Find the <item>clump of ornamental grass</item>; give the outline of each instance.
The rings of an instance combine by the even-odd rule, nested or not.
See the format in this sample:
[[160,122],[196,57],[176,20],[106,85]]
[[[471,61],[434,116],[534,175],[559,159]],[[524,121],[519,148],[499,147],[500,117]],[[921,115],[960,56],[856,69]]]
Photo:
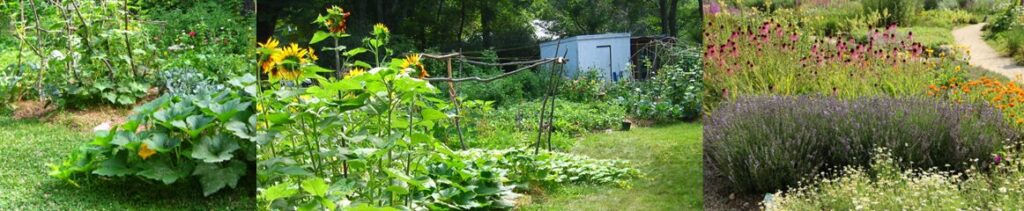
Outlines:
[[830,97],[810,97],[771,96],[767,97],[743,97],[725,103],[705,119],[705,158],[726,178],[730,186],[740,191],[759,193],[772,192],[797,185],[797,182],[826,170],[848,166],[866,166],[870,161],[873,148],[881,147],[891,149],[894,157],[901,159],[900,166],[916,169],[936,168],[946,171],[963,171],[973,164],[983,168],[989,165],[988,158],[1009,140],[1016,140],[1017,132],[1012,129],[997,110],[984,104],[956,103],[936,99],[876,97],[846,100]]
[[878,149],[869,168],[846,167],[843,171],[845,175],[832,179],[819,176],[816,183],[801,187],[784,193],[780,192],[767,196],[762,205],[765,210],[995,210],[1017,210],[1024,209],[1024,173],[1024,163],[1020,158],[1024,153],[1014,150],[1009,150],[1005,153],[997,154],[988,159],[994,163],[992,170],[983,171],[974,166],[962,172],[940,171],[933,169],[922,171],[902,168],[899,164],[900,160],[887,150]]
[[934,51],[915,41],[913,31],[900,32],[896,25],[868,29],[861,40],[848,36],[808,36],[802,32],[802,22],[781,17],[768,18],[759,16],[753,16],[742,19],[726,16],[716,16],[708,19],[704,34],[705,50],[705,83],[707,87],[704,100],[712,111],[718,102],[734,99],[739,96],[772,94],[785,95],[807,95],[812,94],[829,95],[847,99],[865,96],[916,96],[925,94],[925,87],[941,72],[936,70],[949,69],[954,62],[943,53]]

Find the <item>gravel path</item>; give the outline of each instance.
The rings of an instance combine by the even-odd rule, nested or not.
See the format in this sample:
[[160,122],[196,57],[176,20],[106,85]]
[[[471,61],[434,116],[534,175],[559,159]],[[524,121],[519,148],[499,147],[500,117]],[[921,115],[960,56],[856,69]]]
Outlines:
[[985,23],[980,23],[956,29],[951,31],[958,45],[967,46],[971,52],[969,62],[971,65],[981,67],[990,71],[998,73],[1016,81],[1021,81],[1024,76],[1024,67],[1017,65],[1011,58],[1002,56],[985,42],[982,37],[982,32],[981,30]]

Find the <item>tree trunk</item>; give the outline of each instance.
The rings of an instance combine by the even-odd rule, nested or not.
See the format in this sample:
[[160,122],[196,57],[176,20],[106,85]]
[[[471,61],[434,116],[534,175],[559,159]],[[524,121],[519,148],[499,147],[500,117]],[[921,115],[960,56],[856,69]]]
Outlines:
[[482,33],[483,45],[484,48],[493,47],[493,30],[492,23],[495,18],[495,13],[494,9],[492,5],[488,5],[480,5]]
[[667,20],[669,28],[670,28],[669,35],[673,37],[679,36],[678,35],[678,24],[677,13],[679,9],[678,7],[679,1],[677,0],[671,0],[671,3],[667,9],[669,10],[669,16]]
[[466,1],[460,1],[460,21],[458,29],[456,38],[457,40],[457,47],[462,49],[463,45],[463,39],[462,39],[466,18],[467,15],[466,10]]
[[671,29],[670,28],[668,24],[668,13],[667,9],[668,5],[668,0],[658,0],[658,15],[660,20],[659,24],[663,34],[667,35],[670,34]]

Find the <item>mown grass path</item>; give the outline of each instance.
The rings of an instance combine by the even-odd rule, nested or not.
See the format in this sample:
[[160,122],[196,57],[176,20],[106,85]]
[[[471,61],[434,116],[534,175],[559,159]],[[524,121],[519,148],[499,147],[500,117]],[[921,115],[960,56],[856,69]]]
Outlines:
[[76,180],[82,187],[76,187],[67,182],[55,179],[47,175],[49,169],[45,164],[61,162],[73,149],[90,140],[92,134],[75,131],[62,126],[34,121],[16,121],[6,117],[0,117],[0,210],[255,210],[254,179],[242,179],[240,183],[248,182],[250,187],[225,191],[204,198],[197,182],[169,185],[148,183],[137,179],[126,179],[89,177]]
[[571,151],[575,153],[603,159],[624,159],[630,161],[645,174],[645,178],[633,180],[631,188],[620,188],[613,185],[573,185],[565,186],[541,196],[534,196],[533,203],[524,207],[523,210],[702,210],[703,206],[702,126],[698,123],[683,123],[649,128],[636,128],[627,132],[617,131],[609,133],[596,133],[587,135],[581,138]]

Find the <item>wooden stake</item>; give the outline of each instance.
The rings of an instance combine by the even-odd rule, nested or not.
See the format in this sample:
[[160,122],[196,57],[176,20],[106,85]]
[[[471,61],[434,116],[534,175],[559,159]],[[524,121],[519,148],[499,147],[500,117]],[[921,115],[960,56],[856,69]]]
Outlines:
[[447,71],[449,90],[450,99],[453,103],[454,108],[456,113],[456,115],[453,119],[455,125],[458,133],[459,140],[462,150],[466,150],[466,146],[463,137],[463,135],[460,124],[460,114],[461,116],[460,102],[458,101],[456,89],[454,85],[453,77],[452,72],[452,63],[451,58],[447,58]]

